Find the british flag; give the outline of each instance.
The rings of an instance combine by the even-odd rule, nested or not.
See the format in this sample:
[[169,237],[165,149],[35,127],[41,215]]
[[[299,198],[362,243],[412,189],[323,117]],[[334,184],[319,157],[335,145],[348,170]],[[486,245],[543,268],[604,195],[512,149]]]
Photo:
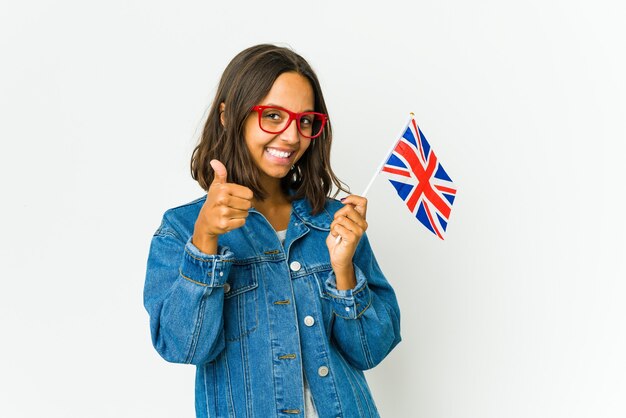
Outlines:
[[443,239],[447,227],[452,205],[455,199],[457,190],[449,176],[439,162],[430,145],[412,117],[407,127],[390,154],[382,169],[389,176],[389,180],[414,216],[434,234]]

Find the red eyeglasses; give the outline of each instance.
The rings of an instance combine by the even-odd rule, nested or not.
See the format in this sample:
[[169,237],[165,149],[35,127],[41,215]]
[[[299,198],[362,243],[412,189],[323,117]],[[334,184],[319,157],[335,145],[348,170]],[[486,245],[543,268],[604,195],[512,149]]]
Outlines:
[[304,137],[313,139],[321,135],[324,127],[328,118],[326,114],[315,112],[308,112],[296,113],[280,107],[272,106],[266,106],[257,105],[250,110],[258,113],[259,126],[265,132],[273,134],[278,134],[284,132],[295,118],[298,132]]

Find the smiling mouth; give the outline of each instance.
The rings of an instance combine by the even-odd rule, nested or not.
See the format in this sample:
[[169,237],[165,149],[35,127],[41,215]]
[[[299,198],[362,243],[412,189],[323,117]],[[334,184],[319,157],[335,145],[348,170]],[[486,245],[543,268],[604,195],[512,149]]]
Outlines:
[[266,148],[266,151],[271,155],[278,158],[288,158],[294,153],[293,151],[289,152],[285,151],[281,151],[276,149],[270,148]]

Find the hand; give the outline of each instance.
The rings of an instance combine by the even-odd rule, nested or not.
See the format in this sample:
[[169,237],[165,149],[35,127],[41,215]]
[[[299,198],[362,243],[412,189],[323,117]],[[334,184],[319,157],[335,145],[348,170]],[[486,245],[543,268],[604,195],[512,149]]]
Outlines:
[[248,215],[248,211],[252,206],[253,192],[247,187],[227,182],[227,171],[224,165],[218,160],[212,160],[210,164],[214,171],[214,178],[207,192],[207,198],[201,209],[196,221],[192,241],[196,247],[206,254],[215,254],[217,250],[217,239],[220,235],[243,226]]
[[[337,286],[344,288],[351,288],[356,284],[353,267],[352,260],[359,242],[361,238],[367,229],[368,225],[366,221],[367,199],[356,195],[349,195],[342,202],[346,205],[336,212],[330,227],[330,232],[326,240],[326,244],[328,248],[332,267],[337,277]],[[337,240],[337,236],[341,236],[341,240]]]

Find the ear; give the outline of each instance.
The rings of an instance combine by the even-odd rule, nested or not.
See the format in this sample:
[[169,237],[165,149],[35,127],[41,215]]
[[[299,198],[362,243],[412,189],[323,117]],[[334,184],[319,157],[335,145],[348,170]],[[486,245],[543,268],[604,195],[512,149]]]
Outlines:
[[220,123],[221,123],[224,128],[225,126],[225,119],[224,115],[225,107],[225,103],[223,102],[221,103],[220,103],[219,107]]

